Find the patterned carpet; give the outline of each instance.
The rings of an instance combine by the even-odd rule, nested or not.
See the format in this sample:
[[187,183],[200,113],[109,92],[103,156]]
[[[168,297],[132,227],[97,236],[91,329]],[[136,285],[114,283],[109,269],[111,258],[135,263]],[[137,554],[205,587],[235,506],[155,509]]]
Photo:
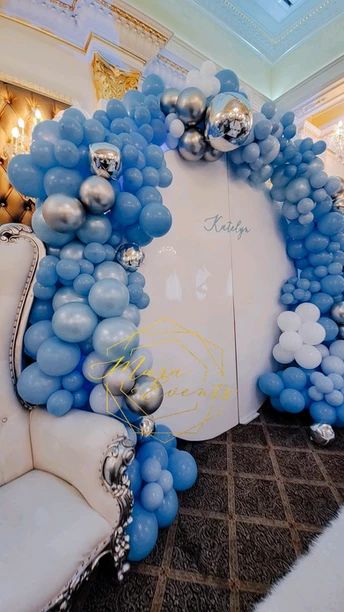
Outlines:
[[329,448],[314,447],[309,440],[305,421],[297,417],[284,417],[266,407],[257,420],[248,425],[238,426],[214,440],[202,443],[182,443],[182,447],[192,452],[199,466],[199,477],[196,487],[180,496],[180,511],[177,521],[167,530],[161,530],[157,547],[145,562],[134,566],[122,585],[116,584],[110,564],[105,560],[92,576],[86,593],[81,595],[72,612],[209,612],[212,608],[219,612],[249,612],[277,578],[285,574],[297,556],[306,551],[311,540],[328,522],[344,500],[344,431],[337,431],[336,440]]

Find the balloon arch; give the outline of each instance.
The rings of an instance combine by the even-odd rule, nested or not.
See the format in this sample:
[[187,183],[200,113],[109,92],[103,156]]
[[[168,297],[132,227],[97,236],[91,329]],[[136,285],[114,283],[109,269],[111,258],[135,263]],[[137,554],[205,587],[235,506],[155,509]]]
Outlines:
[[342,272],[344,260],[344,220],[339,178],[327,176],[320,155],[326,148],[324,141],[297,140],[293,112],[279,113],[272,102],[265,102],[260,111],[252,113],[247,95],[239,89],[239,80],[232,70],[217,71],[215,64],[206,60],[200,69],[189,72],[184,90],[166,89],[161,78],[153,74],[145,78],[141,91],[127,91],[122,101],[109,100],[105,110],[96,110],[91,119],[75,108],[68,108],[58,120],[41,122],[34,128],[30,154],[13,157],[8,170],[10,180],[20,192],[37,200],[32,222],[33,230],[46,243],[48,255],[41,260],[34,288],[35,299],[23,344],[28,362],[18,381],[18,393],[27,404],[44,404],[50,413],[60,416],[74,408],[108,414],[123,421],[137,444],[136,458],[128,470],[135,499],[129,560],[139,560],[148,555],[157,540],[158,528],[171,525],[178,511],[177,493],[194,485],[198,470],[191,454],[176,449],[176,440],[167,426],[155,425],[151,416],[163,402],[163,390],[159,381],[150,375],[153,355],[139,344],[140,309],[147,308],[150,299],[144,290],[145,279],[138,269],[144,257],[142,248],[169,231],[173,220],[158,189],[168,187],[173,180],[164,158],[165,149],[177,149],[186,161],[214,162],[226,153],[235,174],[255,186],[270,181],[270,197],[281,204],[281,214],[287,219],[287,253],[295,262],[296,274],[282,285],[281,302],[289,309],[281,313],[277,322],[282,333],[272,353],[281,370],[261,375],[258,384],[276,410],[295,413],[308,409],[315,422],[344,425],[344,341],[339,323],[344,323],[344,280]]

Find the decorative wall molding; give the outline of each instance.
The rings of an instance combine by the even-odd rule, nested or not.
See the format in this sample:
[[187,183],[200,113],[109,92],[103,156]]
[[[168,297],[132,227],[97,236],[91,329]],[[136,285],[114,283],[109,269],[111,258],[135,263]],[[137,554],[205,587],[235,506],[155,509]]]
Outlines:
[[97,100],[103,99],[107,100],[111,98],[121,99],[129,89],[137,89],[141,74],[138,70],[127,72],[107,62],[99,53],[95,53],[92,60],[93,80],[96,92]]

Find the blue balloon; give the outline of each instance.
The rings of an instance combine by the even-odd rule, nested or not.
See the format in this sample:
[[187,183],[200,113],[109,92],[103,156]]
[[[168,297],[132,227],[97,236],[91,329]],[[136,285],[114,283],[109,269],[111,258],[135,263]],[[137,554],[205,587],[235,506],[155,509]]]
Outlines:
[[97,242],[90,242],[85,246],[84,251],[84,257],[94,264],[98,264],[102,262],[106,259],[106,249],[104,245]]
[[91,288],[88,297],[89,304],[96,314],[102,317],[111,317],[120,316],[128,305],[129,303],[129,293],[127,287],[119,281],[114,279],[104,279],[96,282]]
[[47,194],[50,195],[57,193],[61,193],[73,197],[77,196],[83,179],[81,173],[74,169],[64,168],[56,166],[48,169],[44,177],[44,188]]
[[154,457],[148,457],[141,465],[141,473],[142,479],[146,482],[154,482],[158,480],[161,474],[162,470],[160,462]]
[[73,392],[77,391],[81,389],[83,385],[85,380],[80,371],[78,370],[74,370],[62,377],[62,387],[67,390]]
[[57,125],[59,125],[60,137],[73,143],[78,146],[82,143],[84,135],[83,125],[78,119],[72,116],[65,111],[65,112]]
[[135,497],[140,491],[142,483],[140,463],[135,459],[134,459],[127,468],[126,473],[130,481],[130,487]]
[[58,377],[46,375],[40,369],[37,363],[32,363],[22,371],[22,372],[19,376],[17,384],[17,391],[21,398],[27,403],[41,405],[46,403],[51,394],[58,390],[60,387],[60,378]]
[[146,459],[153,457],[159,461],[162,469],[166,469],[168,465],[168,455],[166,450],[162,444],[158,442],[149,440],[149,441],[141,446],[138,451],[137,456],[138,461],[142,464]]
[[36,298],[44,300],[50,300],[53,296],[56,290],[56,286],[45,286],[38,282],[36,282],[33,287],[33,292]]
[[33,324],[39,321],[51,319],[53,312],[52,304],[51,301],[35,299],[30,313],[29,320],[30,323]]
[[306,249],[312,253],[318,253],[325,250],[329,243],[329,238],[326,236],[315,230],[310,233],[305,239],[304,244]]
[[116,262],[108,262],[106,261],[96,266],[94,273],[94,277],[96,281],[105,279],[109,279],[109,278],[118,280],[123,284],[127,285],[128,281],[128,277],[126,272],[122,266]]
[[78,165],[80,158],[80,153],[78,148],[75,144],[68,140],[60,140],[55,143],[54,148],[54,154],[56,159],[61,166],[68,168],[72,168]]
[[129,562],[140,561],[146,557],[152,550],[155,546],[158,534],[158,522],[154,513],[144,510],[139,502],[135,501],[134,507],[132,512],[133,522],[128,526],[127,531],[130,538],[130,549],[128,555]]
[[334,407],[329,405],[326,401],[317,401],[310,404],[310,414],[314,421],[314,422],[319,423],[334,424],[336,420],[336,411]]
[[139,199],[134,195],[128,192],[123,191],[119,193],[116,202],[112,215],[112,218],[123,226],[129,226],[133,224],[138,220],[140,213],[141,209],[141,205]]
[[319,309],[322,314],[324,314],[328,312],[332,306],[334,302],[333,298],[329,295],[325,293],[321,292],[318,293],[314,294],[313,294],[310,300],[310,302],[316,305]]
[[297,367],[288,367],[282,372],[281,377],[286,388],[295,389],[300,391],[305,388],[307,382],[307,378],[304,372],[301,368]]
[[162,502],[164,498],[164,494],[163,490],[159,484],[155,482],[150,482],[143,487],[141,491],[140,500],[142,505],[144,509],[148,511],[153,512],[158,509]]
[[125,191],[136,192],[143,184],[143,176],[140,170],[136,168],[129,168],[124,171],[123,176],[123,186]]
[[41,169],[32,162],[31,155],[20,154],[13,157],[9,162],[7,171],[9,180],[17,190],[27,196],[38,198],[44,198],[45,196],[44,175]]
[[[158,423],[155,427],[154,435],[154,439],[162,443],[166,449],[176,448],[177,444],[176,438],[169,427],[163,424]],[[137,349],[136,354],[142,351],[146,349]]]
[[105,359],[112,360],[122,357],[126,360],[131,353],[133,349],[137,348],[139,341],[139,335],[136,327],[130,320],[120,317],[116,317],[102,320],[97,326],[93,335],[93,343],[94,349],[99,355]]
[[126,228],[126,237],[129,242],[134,242],[141,246],[147,245],[151,242],[153,238],[143,231],[139,224],[135,224]]
[[272,397],[279,396],[284,387],[283,381],[281,379],[277,374],[273,373],[265,373],[259,377],[258,384],[261,391],[265,394]]
[[159,173],[159,187],[165,188],[169,186],[172,182],[173,178],[172,172],[167,168],[162,168]]
[[74,399],[73,395],[70,391],[64,390],[59,390],[51,394],[47,401],[47,411],[51,414],[58,416],[62,416],[68,412],[72,407]]
[[76,302],[80,303],[87,304],[87,301],[85,297],[75,292],[73,288],[69,287],[63,287],[58,289],[53,299],[52,304],[53,310],[55,311],[63,305],[68,304],[66,303]]
[[115,99],[111,99],[107,102],[106,111],[106,112],[110,120],[114,120],[112,119],[127,117],[127,111],[124,105],[121,101]]
[[283,390],[280,395],[280,399],[281,405],[285,411],[293,413],[297,413],[302,411],[305,407],[305,401],[304,397],[301,392],[293,388],[289,388]]
[[[73,393],[73,408],[84,408],[85,406],[88,402],[89,394],[86,389],[83,388],[78,390]],[[88,410],[90,410],[89,406],[88,405]]]
[[337,337],[339,330],[339,328],[335,321],[328,317],[321,317],[318,322],[323,326],[326,332],[325,341],[328,342],[332,341]]
[[75,302],[70,302],[59,307],[55,312],[52,319],[52,325],[54,333],[62,340],[69,342],[80,342],[85,340],[91,336],[97,325],[97,318],[92,309],[87,304]]
[[177,515],[179,504],[177,495],[174,489],[172,487],[165,495],[162,503],[158,509],[155,513],[158,523],[160,528],[168,527],[172,524],[175,519]]
[[169,455],[168,468],[173,477],[174,487],[176,491],[185,491],[193,486],[197,478],[197,465],[192,455],[185,451],[176,450]]
[[168,232],[172,224],[172,218],[169,209],[160,204],[154,203],[150,203],[143,208],[140,215],[139,222],[142,229],[145,233],[151,237],[158,237],[162,236]]
[[54,144],[47,140],[34,140],[31,145],[30,150],[30,154],[32,162],[36,165],[42,168],[47,169],[55,165],[56,165],[56,159],[54,153]]
[[110,126],[110,121],[106,112],[103,110],[97,109],[93,114],[93,118],[100,122],[105,128],[109,128]]
[[150,74],[144,78],[142,86],[142,92],[145,96],[152,95],[156,96],[162,93],[165,87],[163,80],[159,76],[154,74]]
[[42,343],[47,339],[53,335],[52,325],[50,320],[41,320],[34,324],[26,330],[24,337],[24,342],[25,352],[31,357],[36,359],[37,352]]
[[239,80],[236,74],[232,70],[228,69],[224,69],[215,74],[218,80],[219,79],[221,86],[220,92],[235,92],[239,91]]
[[81,242],[86,243],[97,242],[103,244],[108,241],[110,237],[112,232],[112,228],[111,223],[108,216],[100,215],[87,215],[84,223],[81,227],[77,232],[77,236]]
[[318,224],[318,230],[323,234],[330,236],[338,233],[344,231],[344,219],[342,214],[338,212],[331,212],[324,215],[319,219]]
[[80,294],[82,296],[88,296],[89,292],[91,288],[94,284],[95,280],[92,275],[84,273],[82,273],[74,280],[73,285],[73,289],[74,289],[76,293]]
[[53,336],[46,339],[39,347],[37,353],[37,362],[42,372],[51,376],[62,376],[70,373],[76,368],[79,362],[81,354],[79,346],[69,343],[61,341],[58,337]]
[[161,487],[164,493],[165,494],[169,492],[173,487],[173,477],[170,471],[168,470],[162,470],[159,478],[157,482]]
[[286,188],[286,199],[293,203],[297,202],[309,196],[311,189],[310,185],[307,179],[299,177],[301,178],[296,178],[291,181]]
[[130,321],[137,327],[140,323],[140,314],[138,309],[135,305],[131,304],[129,304],[122,314],[122,318],[124,318]]
[[105,137],[105,130],[103,125],[99,120],[92,118],[94,119],[87,119],[84,123],[84,139],[86,144],[90,144],[98,142],[103,142]]
[[67,280],[74,280],[80,273],[80,266],[77,260],[64,258],[59,261],[56,266],[56,272],[60,279]]

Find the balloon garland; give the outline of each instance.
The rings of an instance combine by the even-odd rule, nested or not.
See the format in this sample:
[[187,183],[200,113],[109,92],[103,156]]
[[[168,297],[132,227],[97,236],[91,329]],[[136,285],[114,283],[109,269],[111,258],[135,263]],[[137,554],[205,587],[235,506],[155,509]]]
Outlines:
[[295,140],[294,113],[278,114],[273,103],[267,101],[259,112],[252,112],[246,94],[239,90],[239,80],[232,70],[218,70],[209,60],[199,70],[189,72],[184,90],[166,89],[160,77],[151,74],[143,82],[142,91],[128,91],[122,100],[109,100],[105,110],[96,110],[91,119],[75,108],[67,109],[58,120],[41,122],[34,128],[30,153],[13,157],[7,170],[12,183],[21,193],[37,199],[32,224],[34,231],[47,245],[47,256],[41,260],[33,290],[35,297],[23,346],[30,361],[18,379],[18,393],[26,403],[46,405],[47,410],[58,417],[75,408],[107,414],[123,421],[137,444],[136,458],[128,470],[135,499],[132,524],[128,527],[131,540],[130,560],[141,560],[154,548],[159,528],[172,524],[178,509],[177,492],[193,486],[197,476],[197,466],[191,454],[176,449],[176,440],[168,427],[155,425],[151,416],[163,402],[162,384],[149,374],[153,355],[139,344],[140,310],[149,306],[144,277],[138,270],[144,258],[142,247],[168,232],[173,221],[158,188],[169,187],[173,177],[164,160],[165,149],[176,149],[185,160],[214,162],[227,152],[234,174],[256,186],[271,180],[271,198],[281,203],[281,212],[287,221],[287,253],[296,262],[297,274],[283,285],[281,301],[289,309],[277,319],[282,333],[273,353],[279,364],[297,363],[278,372],[261,375],[259,385],[277,410],[299,412],[308,406],[315,421],[344,424],[344,340],[334,341],[339,332],[336,321],[344,324],[344,281],[341,269],[344,261],[344,218],[338,211],[344,209],[339,197],[333,200],[341,185],[338,178],[326,176],[319,155],[327,148],[323,141]]

